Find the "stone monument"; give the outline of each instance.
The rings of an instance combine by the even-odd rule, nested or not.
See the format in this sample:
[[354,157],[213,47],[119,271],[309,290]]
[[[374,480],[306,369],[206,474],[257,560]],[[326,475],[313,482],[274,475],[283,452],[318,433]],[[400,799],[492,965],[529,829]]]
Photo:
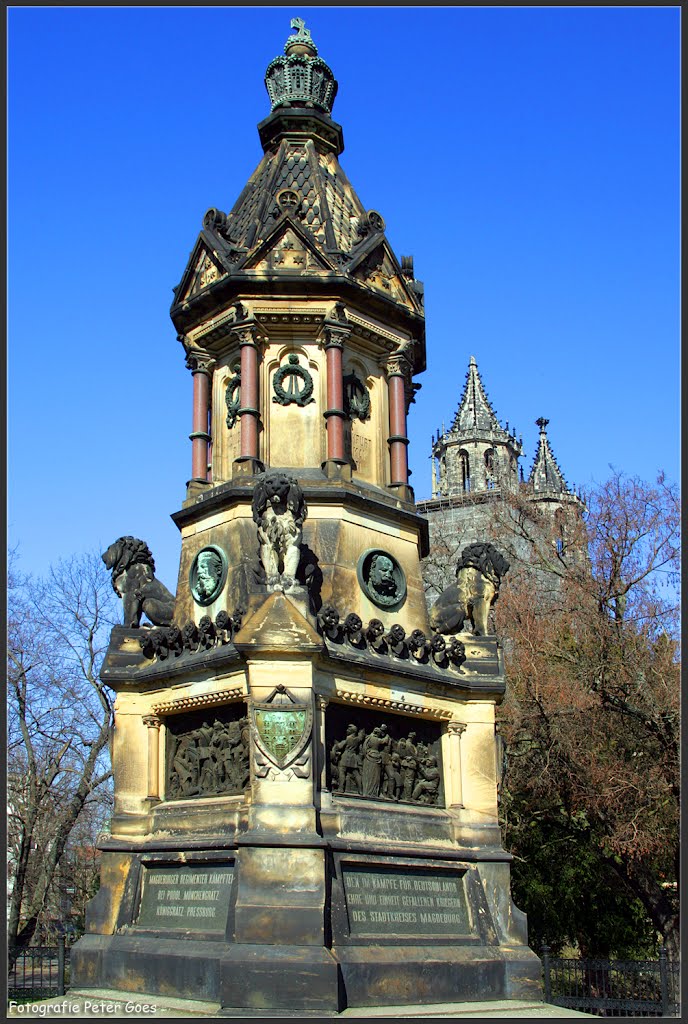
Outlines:
[[171,313],[193,380],[192,478],[175,521],[181,532],[181,559],[175,600],[157,580],[149,547],[135,538],[121,538],[103,556],[125,605],[124,626],[114,628],[101,677],[117,693],[112,749],[116,799],[109,837],[102,841],[101,888],[89,907],[86,934],[72,950],[72,985],[79,990],[103,988],[213,1001],[220,1015],[265,1010],[335,1014],[346,1007],[538,996],[541,964],[527,946],[526,920],[510,901],[510,858],[501,845],[497,817],[496,705],[504,695],[503,653],[487,622],[496,587],[475,560],[463,567],[472,580],[456,593],[463,605],[430,626],[419,565],[428,545],[428,522],[416,512],[408,477],[406,417],[425,364],[423,290],[409,257],[396,258],[386,238],[382,215],[363,207],[339,164],[343,131],[329,116],[338,86],[301,20],[294,19],[284,52],[266,70],[272,112],[258,126],[264,157],[229,214],[210,209],[174,297]]

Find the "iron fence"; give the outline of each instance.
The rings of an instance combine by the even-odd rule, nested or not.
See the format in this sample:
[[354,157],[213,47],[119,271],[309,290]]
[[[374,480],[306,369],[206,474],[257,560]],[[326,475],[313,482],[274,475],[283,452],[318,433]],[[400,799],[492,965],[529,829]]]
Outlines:
[[612,1017],[680,1017],[680,962],[669,962],[665,947],[660,949],[659,959],[655,961],[587,960],[550,958],[548,945],[542,948],[545,1002],[599,1016]]
[[64,936],[59,936],[55,947],[36,946],[36,947],[9,948],[8,991],[8,1000],[27,1001],[64,995],[69,978],[69,950],[66,945]]

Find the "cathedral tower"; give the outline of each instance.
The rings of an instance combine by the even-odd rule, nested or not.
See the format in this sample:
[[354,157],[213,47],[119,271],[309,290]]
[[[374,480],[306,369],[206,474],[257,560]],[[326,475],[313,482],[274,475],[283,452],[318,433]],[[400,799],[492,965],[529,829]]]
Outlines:
[[[428,518],[430,537],[430,556],[423,569],[431,600],[441,591],[453,574],[457,559],[465,546],[478,542],[493,542],[512,563],[533,574],[534,586],[541,599],[548,599],[557,589],[557,578],[538,569],[538,563],[553,544],[560,555],[574,537],[580,544],[581,500],[569,487],[553,453],[546,430],[549,420],[538,417],[539,441],[530,474],[525,481],[519,462],[523,455],[522,439],[507,423],[502,427],[490,402],[475,359],[471,355],[464,389],[450,430],[441,429],[432,439],[432,498],[417,501],[416,508]],[[527,531],[519,523],[524,514],[530,519]]]
[[500,425],[486,393],[475,358],[471,355],[463,393],[450,431],[438,431],[432,445],[432,472],[433,478],[432,497],[461,497],[497,490],[514,491],[519,484],[518,461],[522,454],[522,442],[516,439],[515,430],[511,433]]

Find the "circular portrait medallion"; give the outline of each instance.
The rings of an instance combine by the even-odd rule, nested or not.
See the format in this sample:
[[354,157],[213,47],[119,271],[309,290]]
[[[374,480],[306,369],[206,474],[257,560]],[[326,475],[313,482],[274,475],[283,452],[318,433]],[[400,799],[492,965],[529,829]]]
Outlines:
[[224,586],[227,573],[227,560],[224,551],[219,547],[213,545],[202,548],[197,554],[192,564],[189,577],[190,590],[197,604],[206,606],[214,602],[220,594]]
[[369,549],[360,557],[357,568],[358,580],[364,592],[379,608],[390,608],[399,605],[404,599],[406,595],[406,582],[404,572],[395,558],[387,552],[380,549]]

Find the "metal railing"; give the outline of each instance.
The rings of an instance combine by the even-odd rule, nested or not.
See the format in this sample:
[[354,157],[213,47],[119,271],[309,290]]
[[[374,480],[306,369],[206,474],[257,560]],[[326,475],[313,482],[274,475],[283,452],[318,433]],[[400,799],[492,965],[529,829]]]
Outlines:
[[599,1016],[612,1017],[680,1017],[680,962],[669,962],[665,947],[660,948],[659,960],[653,961],[587,960],[549,958],[549,946],[542,946],[545,1002]]
[[69,976],[69,950],[66,945],[64,936],[58,936],[55,948],[41,946],[9,949],[8,992],[8,1000],[27,1001],[64,995]]

